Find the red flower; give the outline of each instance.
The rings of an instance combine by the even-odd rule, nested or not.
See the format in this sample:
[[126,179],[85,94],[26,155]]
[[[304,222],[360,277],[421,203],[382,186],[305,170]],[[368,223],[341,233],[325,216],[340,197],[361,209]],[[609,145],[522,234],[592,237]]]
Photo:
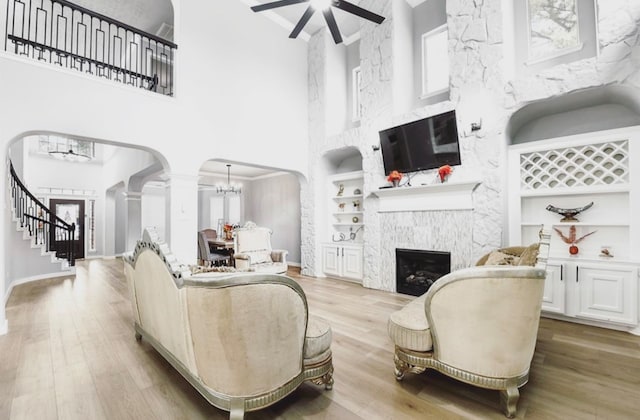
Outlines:
[[438,173],[442,183],[443,182],[444,182],[447,176],[451,174],[452,170],[451,166],[447,165],[443,165],[445,166],[442,166],[438,169]]
[[388,175],[387,180],[387,181],[391,182],[395,181],[399,181],[403,178],[403,174],[395,170]]

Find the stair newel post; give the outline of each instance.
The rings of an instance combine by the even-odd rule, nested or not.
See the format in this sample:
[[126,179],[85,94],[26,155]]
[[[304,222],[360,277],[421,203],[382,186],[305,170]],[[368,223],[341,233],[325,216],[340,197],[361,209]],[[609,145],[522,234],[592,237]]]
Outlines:
[[69,246],[69,262],[70,266],[74,266],[75,264],[75,257],[74,255],[73,244],[75,236],[75,231],[76,227],[75,223],[71,223],[71,228],[69,232],[70,237]]

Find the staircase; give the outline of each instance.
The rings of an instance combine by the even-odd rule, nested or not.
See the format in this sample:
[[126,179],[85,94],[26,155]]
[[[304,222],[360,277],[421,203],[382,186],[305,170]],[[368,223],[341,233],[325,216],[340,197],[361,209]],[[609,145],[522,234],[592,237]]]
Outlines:
[[[9,162],[9,196],[12,221],[16,223],[17,237],[30,242],[29,248],[39,251],[39,255],[32,252],[25,254],[32,257],[27,261],[19,261],[24,264],[41,266],[41,274],[52,272],[42,260],[59,266],[58,271],[74,271],[75,261],[74,244],[75,224],[68,224],[57,216],[31,193],[27,189],[18,177],[11,162]],[[40,257],[40,261],[36,262],[33,257]],[[22,246],[16,243],[17,248]]]

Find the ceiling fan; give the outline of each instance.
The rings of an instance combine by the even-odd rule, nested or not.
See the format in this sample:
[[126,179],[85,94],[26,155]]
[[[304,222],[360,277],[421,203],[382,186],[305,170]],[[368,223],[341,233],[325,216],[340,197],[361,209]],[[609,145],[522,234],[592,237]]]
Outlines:
[[382,23],[385,19],[384,17],[376,14],[347,1],[341,0],[281,0],[250,7],[254,12],[258,12],[282,7],[302,3],[309,3],[308,7],[301,18],[298,22],[289,36],[291,38],[296,38],[313,15],[317,10],[321,10],[326,21],[332,36],[336,44],[342,43],[342,38],[333,14],[331,7],[335,7],[344,11],[350,13],[378,24]]

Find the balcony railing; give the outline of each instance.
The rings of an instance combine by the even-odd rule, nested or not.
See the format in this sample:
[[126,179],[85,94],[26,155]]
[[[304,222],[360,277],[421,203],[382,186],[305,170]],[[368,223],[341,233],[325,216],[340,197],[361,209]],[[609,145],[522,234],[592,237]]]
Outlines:
[[174,55],[177,45],[161,38],[64,0],[7,0],[5,50],[23,56],[61,66],[166,95],[172,96],[174,83],[173,66]]

